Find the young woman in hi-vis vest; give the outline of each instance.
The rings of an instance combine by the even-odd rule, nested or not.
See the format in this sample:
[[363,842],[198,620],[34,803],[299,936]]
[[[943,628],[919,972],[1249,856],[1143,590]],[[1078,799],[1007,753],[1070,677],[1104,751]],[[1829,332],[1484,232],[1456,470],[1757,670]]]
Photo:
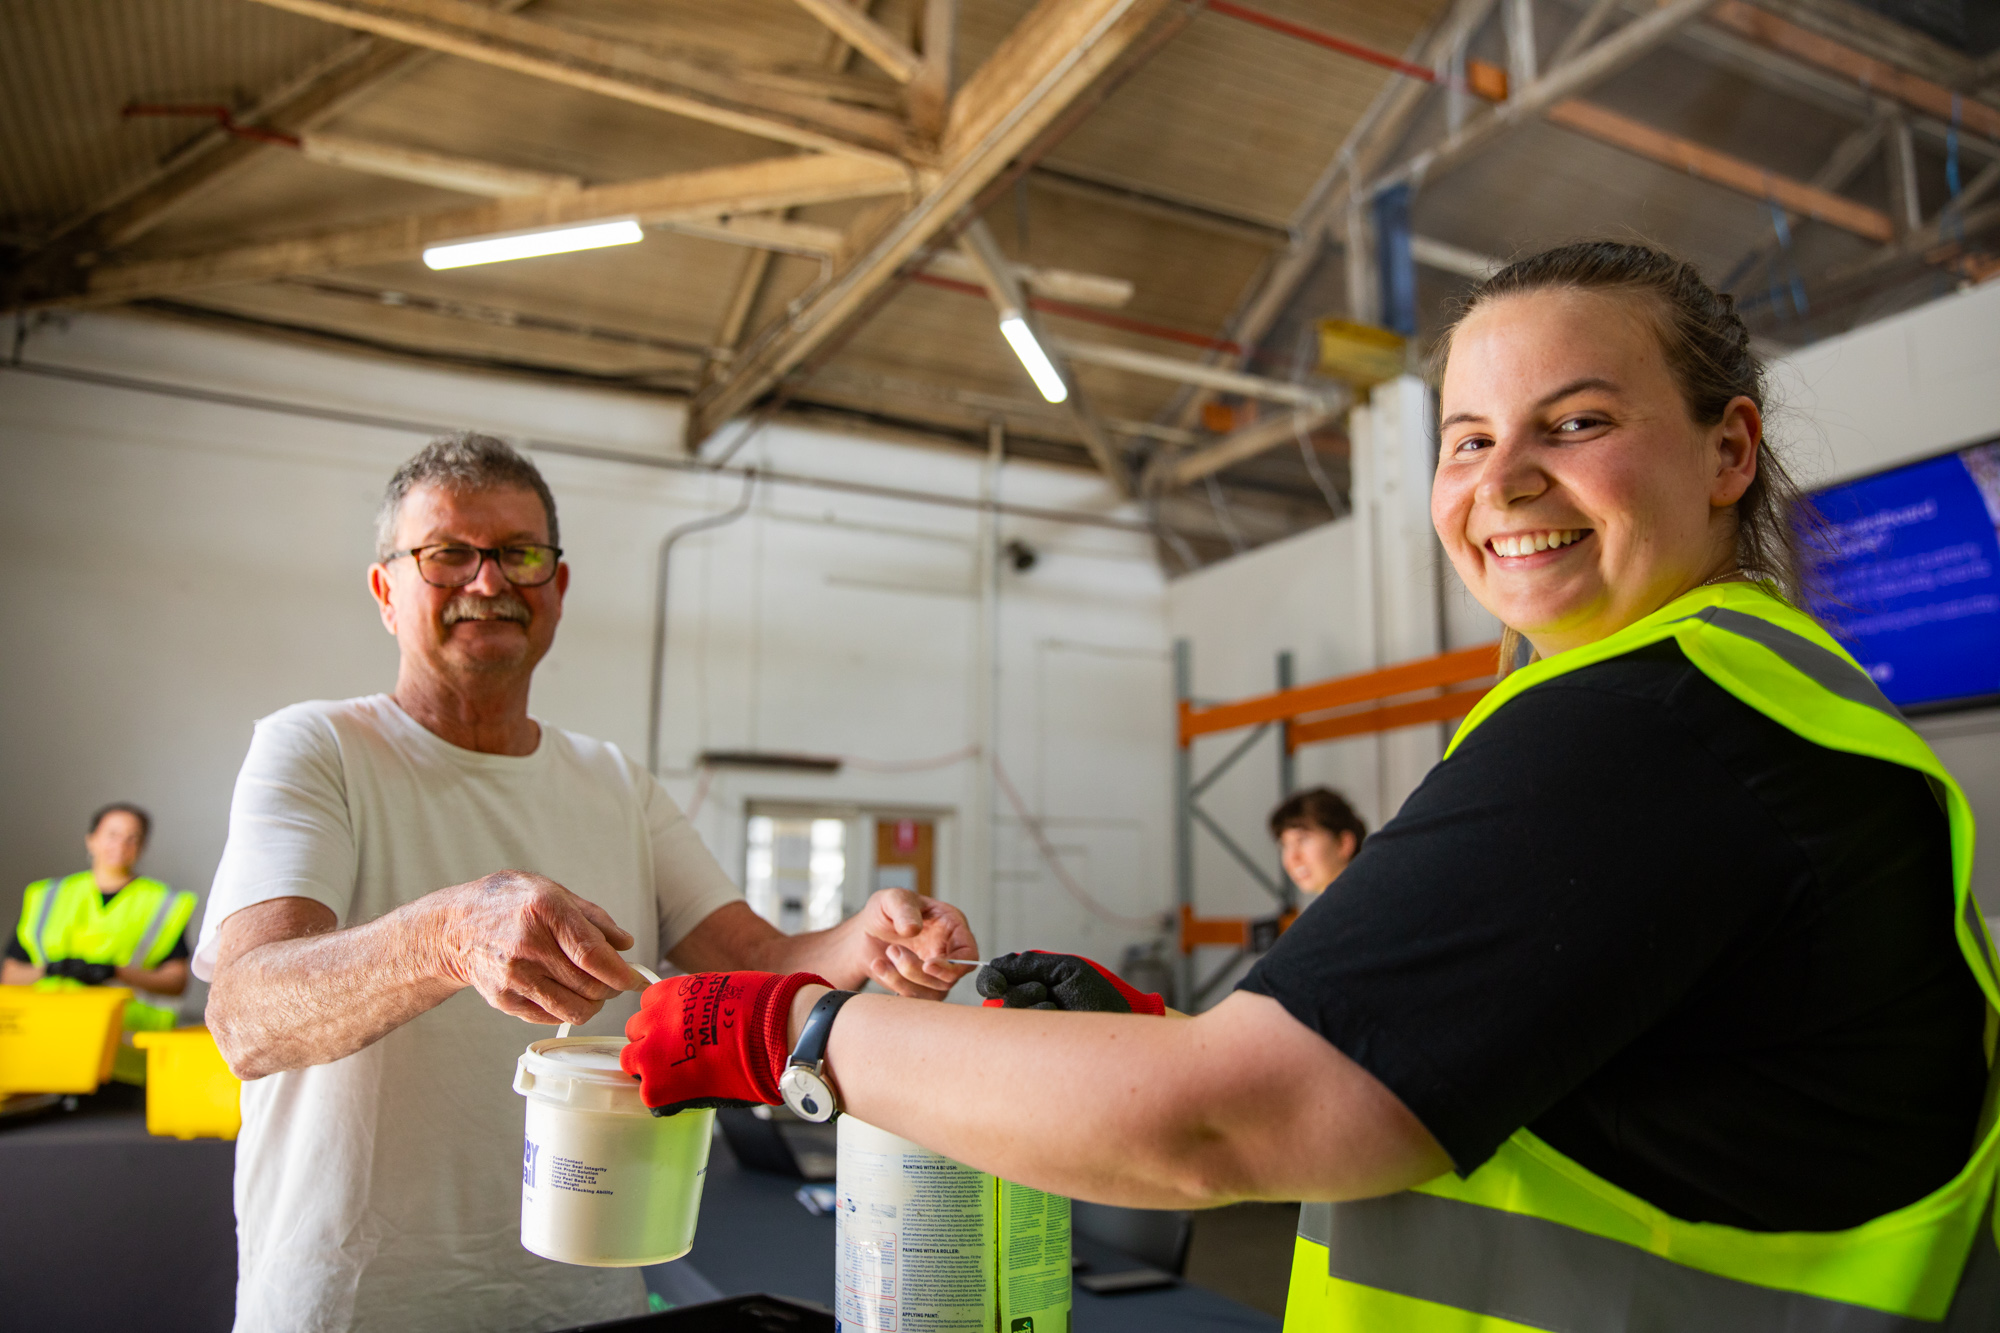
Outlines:
[[1503,659],[1523,662],[1480,702],[1416,792],[1222,1004],[1183,1020],[1078,957],[1014,954],[981,971],[976,985],[1002,1012],[831,993],[813,977],[739,973],[673,978],[648,991],[624,1058],[651,1106],[787,1100],[821,1117],[828,1104],[1004,1178],[1089,1200],[1156,1208],[1303,1199],[1286,1318],[1287,1329],[1647,1331],[2000,1329],[1994,1048],[2000,1001],[1993,946],[1970,890],[1974,824],[1960,787],[1846,652],[1803,610],[1796,490],[1764,439],[1764,379],[1734,308],[1683,262],[1643,246],[1595,241],[1515,262],[1476,289],[1445,345],[1432,517],[1442,546],[1471,593],[1509,628]]

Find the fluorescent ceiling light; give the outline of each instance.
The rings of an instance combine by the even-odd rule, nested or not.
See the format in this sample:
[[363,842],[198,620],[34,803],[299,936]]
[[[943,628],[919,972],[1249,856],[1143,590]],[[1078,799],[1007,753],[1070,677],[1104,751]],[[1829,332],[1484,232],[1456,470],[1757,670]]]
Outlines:
[[1000,329],[1035,383],[1042,396],[1050,403],[1063,403],[1068,397],[1067,387],[1051,360],[1035,338],[1024,318],[1019,315],[1008,315],[1001,320]]
[[628,218],[617,221],[491,237],[427,248],[423,253],[424,262],[430,269],[439,270],[634,243],[643,239],[643,230],[635,220]]

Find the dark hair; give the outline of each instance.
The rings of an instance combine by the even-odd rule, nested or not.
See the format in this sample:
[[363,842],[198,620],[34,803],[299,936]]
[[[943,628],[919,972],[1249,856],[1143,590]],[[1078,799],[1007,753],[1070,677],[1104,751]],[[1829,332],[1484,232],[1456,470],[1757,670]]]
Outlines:
[[452,492],[473,492],[503,488],[518,488],[533,491],[544,506],[550,545],[561,546],[556,505],[550,489],[533,462],[497,437],[465,430],[435,439],[403,464],[390,479],[377,518],[377,560],[387,560],[394,552],[395,531],[401,504],[412,489],[432,484]]
[[[1728,404],[1739,396],[1749,398],[1762,414],[1766,400],[1765,374],[1731,296],[1711,288],[1693,265],[1661,249],[1634,243],[1600,240],[1558,246],[1507,265],[1470,292],[1438,347],[1435,364],[1442,367],[1454,332],[1479,307],[1498,298],[1552,289],[1609,292],[1644,297],[1669,366],[1693,421],[1705,427],[1719,423]],[[1809,566],[1800,529],[1814,527],[1815,513],[1767,436],[1759,440],[1756,477],[1734,507],[1737,519],[1736,554],[1740,568],[1769,584],[1795,605],[1804,605]],[[1518,637],[1509,627],[1509,646]]]
[[135,804],[120,801],[108,804],[97,810],[89,822],[88,833],[95,834],[106,817],[114,813],[126,813],[137,819],[141,826],[141,835],[142,843],[149,840],[152,822],[150,815],[142,808]]
[[1269,816],[1269,827],[1273,839],[1280,838],[1287,829],[1319,829],[1337,837],[1342,833],[1353,833],[1357,852],[1367,835],[1367,827],[1343,796],[1328,788],[1320,786],[1295,793],[1279,805]]

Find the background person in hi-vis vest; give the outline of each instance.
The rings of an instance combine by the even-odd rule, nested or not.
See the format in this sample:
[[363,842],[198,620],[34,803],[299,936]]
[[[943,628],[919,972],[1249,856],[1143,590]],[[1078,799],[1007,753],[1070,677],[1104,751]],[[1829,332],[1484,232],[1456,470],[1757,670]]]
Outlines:
[[[190,951],[184,937],[195,906],[195,896],[135,872],[150,834],[150,816],[136,805],[120,802],[103,807],[93,815],[85,842],[91,870],[41,880],[28,887],[20,920],[0,968],[0,983],[57,990],[102,985],[130,987],[135,993],[124,1013],[125,1031],[172,1029],[178,1020],[174,999],[187,990]],[[144,1084],[145,1055],[127,1041],[119,1047],[112,1074],[117,1082]]]
[[[1801,603],[1795,489],[1764,444],[1762,377],[1734,309],[1687,265],[1643,246],[1594,241],[1513,263],[1475,291],[1446,346],[1432,515],[1442,545],[1470,590],[1534,656],[1481,700],[1418,790],[1224,1002],[1193,1019],[1153,1018],[1081,959],[1020,954],[980,973],[979,990],[1008,1004],[1136,1013],[995,1012],[860,996],[814,1026],[812,1075],[862,1119],[1005,1179],[1094,1201],[1155,1208],[1303,1198],[1286,1326],[1407,1332],[2000,1329],[2000,1262],[1992,1200],[2000,1150],[1991,1068],[1999,997],[1991,942],[1970,891],[1973,821],[1956,781]],[[764,1095],[809,1012],[832,1000],[821,987],[744,974],[672,979],[648,990],[624,1058],[651,1106]],[[685,1063],[679,989],[720,986],[751,1013],[728,1032],[765,1031],[763,1048],[704,1045]]]

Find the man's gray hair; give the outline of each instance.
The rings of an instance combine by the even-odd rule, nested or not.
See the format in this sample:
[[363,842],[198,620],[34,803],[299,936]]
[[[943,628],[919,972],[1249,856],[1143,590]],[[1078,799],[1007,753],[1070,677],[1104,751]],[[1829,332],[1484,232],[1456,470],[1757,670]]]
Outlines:
[[550,545],[560,545],[556,503],[541,473],[529,459],[495,436],[463,430],[434,440],[403,464],[390,479],[377,517],[377,559],[385,561],[395,553],[396,527],[402,502],[414,488],[429,485],[458,494],[504,488],[518,488],[535,492],[545,510]]

